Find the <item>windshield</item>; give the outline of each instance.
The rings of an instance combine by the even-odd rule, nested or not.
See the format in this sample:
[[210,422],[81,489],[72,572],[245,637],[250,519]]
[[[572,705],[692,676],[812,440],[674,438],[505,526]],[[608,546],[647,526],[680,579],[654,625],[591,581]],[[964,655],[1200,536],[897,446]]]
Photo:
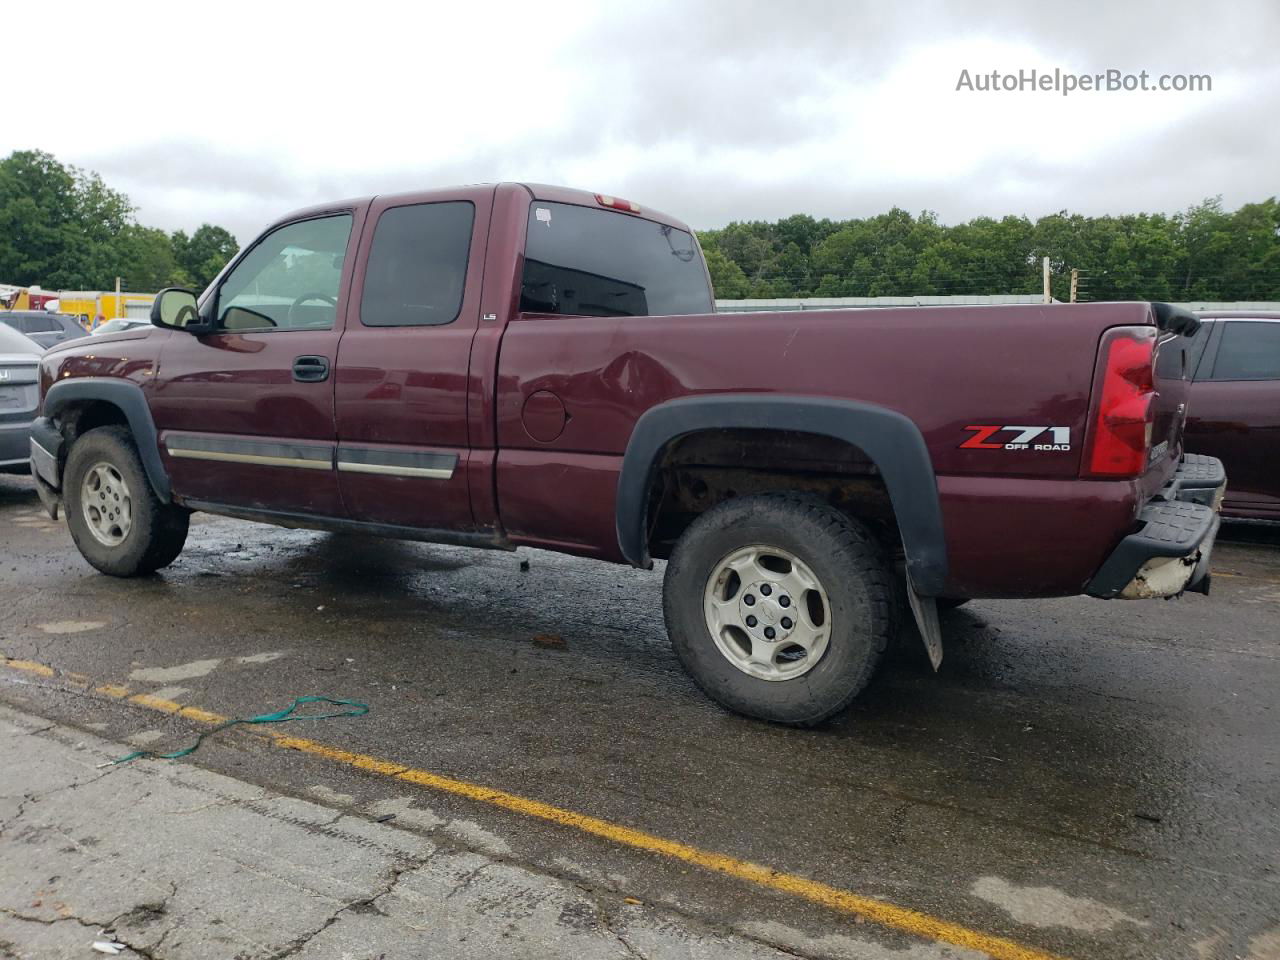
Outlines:
[[626,316],[710,313],[714,309],[710,286],[696,243],[689,232],[627,214],[567,204],[534,201],[530,208],[521,301],[522,311],[587,316]]

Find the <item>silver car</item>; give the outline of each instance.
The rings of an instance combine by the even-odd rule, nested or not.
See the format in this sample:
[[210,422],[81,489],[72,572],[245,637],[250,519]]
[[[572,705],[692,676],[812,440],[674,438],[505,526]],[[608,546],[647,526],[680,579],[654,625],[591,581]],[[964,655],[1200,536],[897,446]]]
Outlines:
[[0,323],[0,473],[27,473],[29,469],[30,448],[29,433],[39,402],[38,375],[38,360],[45,350],[37,342],[5,325]]

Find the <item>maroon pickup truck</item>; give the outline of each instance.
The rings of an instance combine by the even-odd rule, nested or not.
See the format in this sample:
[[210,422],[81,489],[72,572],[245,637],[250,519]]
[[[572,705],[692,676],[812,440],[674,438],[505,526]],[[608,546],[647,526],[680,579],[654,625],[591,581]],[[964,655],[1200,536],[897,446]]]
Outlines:
[[867,682],[909,608],[936,664],[942,654],[937,609],[975,597],[1156,597],[1203,589],[1226,478],[1217,459],[1182,455],[1193,315],[1155,303],[716,314],[704,259],[687,225],[625,200],[547,186],[498,184],[354,200],[307,209],[278,221],[236,257],[202,295],[170,288],[157,298],[151,327],[51,349],[41,363],[42,414],[32,428],[32,468],[49,511],[64,503],[72,537],[93,567],[119,577],[153,572],[179,556],[194,509],[277,524],[502,549],[531,546],[644,567],[666,558],[664,609],[676,654],[708,695],[732,709],[774,721],[810,725],[844,708]]

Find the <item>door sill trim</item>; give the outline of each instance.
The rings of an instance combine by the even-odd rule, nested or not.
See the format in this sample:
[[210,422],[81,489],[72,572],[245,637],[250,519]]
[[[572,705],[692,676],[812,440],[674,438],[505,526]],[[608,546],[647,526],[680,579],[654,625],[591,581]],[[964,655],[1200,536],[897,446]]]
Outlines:
[[183,498],[180,503],[192,510],[290,528],[311,529],[332,532],[360,534],[385,538],[489,549],[513,551],[517,548],[497,529],[466,531],[415,527],[378,523],[303,513],[253,508],[201,500]]

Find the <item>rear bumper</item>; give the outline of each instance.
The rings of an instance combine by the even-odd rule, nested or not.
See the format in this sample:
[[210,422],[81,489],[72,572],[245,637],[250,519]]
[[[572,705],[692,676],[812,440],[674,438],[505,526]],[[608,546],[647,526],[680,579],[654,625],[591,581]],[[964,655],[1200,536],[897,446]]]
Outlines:
[[25,467],[29,458],[28,439],[31,423],[7,423],[0,426],[0,468],[18,468]]
[[1226,475],[1221,461],[1212,457],[1189,454],[1184,457],[1171,481],[1140,511],[1138,519],[1143,526],[1123,539],[1089,583],[1086,593],[1099,598],[1143,599],[1175,596],[1187,590],[1208,592],[1210,555],[1220,524],[1219,514],[1226,487]]

